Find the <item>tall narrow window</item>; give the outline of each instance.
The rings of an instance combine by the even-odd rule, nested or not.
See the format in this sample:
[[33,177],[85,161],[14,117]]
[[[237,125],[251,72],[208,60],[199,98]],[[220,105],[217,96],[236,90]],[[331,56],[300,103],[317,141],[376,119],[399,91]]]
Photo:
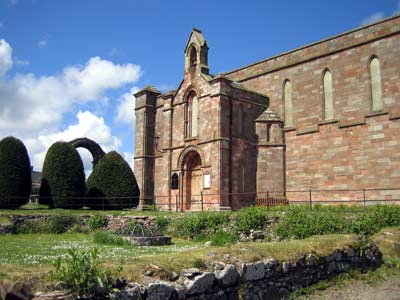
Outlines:
[[186,138],[195,137],[198,135],[198,99],[194,93],[191,93],[188,97],[185,105],[184,120],[184,126],[185,136]]
[[292,89],[291,84],[289,80],[287,80],[284,85],[284,112],[285,122],[285,126],[290,127],[288,126],[293,126],[292,107]]
[[381,79],[380,64],[379,59],[375,57],[371,60],[370,65],[371,89],[372,105],[372,111],[379,111],[383,109],[382,98]]
[[196,96],[194,96],[192,100],[192,116],[191,120],[192,126],[191,124],[192,131],[192,135],[190,135],[194,137],[198,135],[198,100]]
[[332,76],[330,71],[326,70],[323,77],[323,82],[324,102],[324,118],[327,120],[333,119],[333,102],[332,81]]

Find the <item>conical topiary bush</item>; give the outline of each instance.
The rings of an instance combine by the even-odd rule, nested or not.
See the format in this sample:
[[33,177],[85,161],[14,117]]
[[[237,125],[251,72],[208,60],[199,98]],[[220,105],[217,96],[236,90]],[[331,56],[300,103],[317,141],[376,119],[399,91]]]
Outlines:
[[32,183],[31,178],[31,171],[30,160],[25,146],[20,140],[13,137],[6,137],[0,141],[0,208],[9,208],[13,209],[25,204],[29,201]]
[[61,208],[66,208],[77,209],[82,207],[84,203],[82,198],[84,195],[86,190],[85,181],[85,176],[83,164],[79,154],[73,146],[66,142],[56,142],[47,151],[43,167],[41,184],[39,198],[39,203],[49,205],[50,207]]
[[113,151],[106,154],[98,163],[93,170],[87,181],[87,187],[88,191],[86,205],[95,209],[119,209],[136,207],[138,204],[139,196],[140,192],[134,175],[127,162],[116,152]]

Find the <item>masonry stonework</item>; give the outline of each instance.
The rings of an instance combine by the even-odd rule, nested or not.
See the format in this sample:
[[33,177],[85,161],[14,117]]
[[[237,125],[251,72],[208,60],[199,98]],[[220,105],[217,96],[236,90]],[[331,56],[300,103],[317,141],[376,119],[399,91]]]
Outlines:
[[[400,186],[400,17],[396,16],[259,62],[230,72],[214,76],[209,73],[208,60],[208,46],[200,30],[193,29],[185,48],[185,69],[183,79],[177,90],[162,94],[152,87],[147,87],[136,94],[136,138],[135,171],[141,191],[141,205],[156,204],[160,210],[214,210],[237,209],[254,203],[257,197],[284,197],[290,201],[303,200],[305,195],[293,191],[330,190],[318,193],[317,200],[326,201],[334,198],[343,200],[362,199],[361,189],[382,189]],[[291,125],[285,124],[284,83],[290,81],[292,105],[286,108],[286,115],[291,114]],[[376,199],[392,199],[400,196],[393,191],[369,191],[369,197]],[[378,85],[381,89],[380,98],[382,109],[372,101],[373,89]],[[371,73],[370,65],[372,60],[379,60],[379,77]],[[333,103],[325,105],[324,98],[329,93]],[[329,70],[329,92],[324,85]],[[342,189],[358,191],[343,193]],[[178,179],[174,184],[173,176]]]

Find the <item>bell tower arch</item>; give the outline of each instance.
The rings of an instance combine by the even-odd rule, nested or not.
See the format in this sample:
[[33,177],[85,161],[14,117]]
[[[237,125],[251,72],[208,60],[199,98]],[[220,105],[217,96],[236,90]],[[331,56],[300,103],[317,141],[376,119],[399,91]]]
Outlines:
[[208,61],[208,47],[204,37],[202,33],[199,29],[193,28],[193,29],[190,35],[184,51],[185,57],[185,72],[190,72],[197,71],[205,74],[209,74]]

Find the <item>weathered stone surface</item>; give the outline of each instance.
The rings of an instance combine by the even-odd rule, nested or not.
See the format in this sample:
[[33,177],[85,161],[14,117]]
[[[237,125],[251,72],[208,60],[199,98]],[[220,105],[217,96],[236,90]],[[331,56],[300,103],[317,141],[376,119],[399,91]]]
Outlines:
[[244,264],[243,269],[244,276],[245,280],[250,281],[255,281],[261,279],[265,276],[265,267],[264,262],[260,261],[260,262]]
[[185,283],[188,295],[195,294],[193,295],[211,292],[213,291],[215,279],[215,275],[216,274],[207,272],[197,276],[192,280],[187,280]]
[[218,281],[219,285],[223,287],[227,287],[237,285],[240,279],[240,275],[236,268],[232,265],[227,265],[223,270],[219,270],[215,271],[215,276]]
[[172,300],[177,299],[177,293],[174,287],[170,283],[162,282],[158,282],[156,283],[152,283],[148,286],[147,291],[147,300]]

